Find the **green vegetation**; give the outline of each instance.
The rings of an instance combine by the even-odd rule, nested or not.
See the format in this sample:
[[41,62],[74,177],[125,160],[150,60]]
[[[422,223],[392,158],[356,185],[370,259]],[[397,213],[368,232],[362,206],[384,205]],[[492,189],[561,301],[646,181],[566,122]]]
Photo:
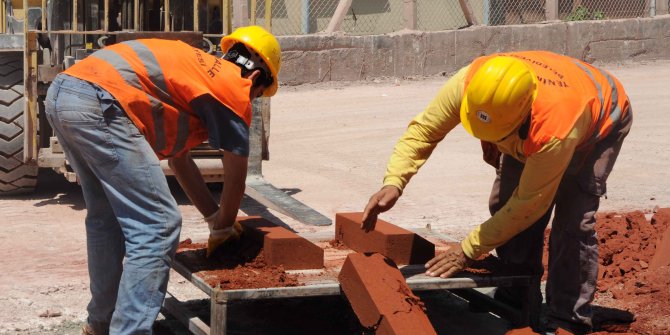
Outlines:
[[567,21],[574,21],[597,20],[601,20],[606,19],[606,15],[601,11],[592,11],[588,8],[580,5],[575,8],[565,19]]

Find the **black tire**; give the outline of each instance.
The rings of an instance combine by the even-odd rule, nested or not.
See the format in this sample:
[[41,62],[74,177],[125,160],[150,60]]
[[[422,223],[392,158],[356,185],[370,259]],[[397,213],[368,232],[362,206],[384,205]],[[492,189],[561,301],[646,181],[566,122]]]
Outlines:
[[33,192],[37,183],[38,167],[24,164],[23,159],[24,134],[23,65],[22,54],[13,52],[0,52],[0,196],[23,194]]

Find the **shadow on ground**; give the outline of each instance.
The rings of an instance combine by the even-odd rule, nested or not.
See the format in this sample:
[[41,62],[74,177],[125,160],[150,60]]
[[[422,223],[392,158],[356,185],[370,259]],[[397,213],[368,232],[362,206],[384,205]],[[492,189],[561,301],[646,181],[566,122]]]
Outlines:
[[[228,318],[229,325],[227,334],[240,335],[315,335],[374,334],[360,325],[347,300],[342,296],[327,296],[296,299],[280,299],[259,301],[241,302],[229,305]],[[509,322],[489,313],[475,313],[468,310],[468,303],[446,291],[431,291],[418,294],[426,306],[429,318],[438,334],[503,335],[510,327]],[[156,335],[184,335],[189,334],[188,330],[173,318],[169,317],[156,322]],[[209,300],[188,302],[189,309],[196,312],[202,320],[209,324]]]

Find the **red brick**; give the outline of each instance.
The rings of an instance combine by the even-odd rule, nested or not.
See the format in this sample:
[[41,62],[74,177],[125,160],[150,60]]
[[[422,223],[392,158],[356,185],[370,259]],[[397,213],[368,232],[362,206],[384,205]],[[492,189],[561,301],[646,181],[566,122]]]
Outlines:
[[249,233],[257,236],[263,247],[263,255],[268,265],[281,265],[287,270],[310,269],[318,269],[324,267],[324,251],[319,247],[310,241],[283,227],[275,225],[269,221],[257,216],[249,217],[237,217],[238,221],[245,227],[245,233]]
[[357,252],[369,253],[376,252],[381,254],[389,258],[398,264],[422,264],[435,257],[435,246],[424,238],[410,231],[390,223],[383,220],[378,220],[374,230],[366,233],[362,228],[362,213],[336,213],[336,239],[343,242],[346,246]]
[[369,255],[358,253],[351,253],[347,258],[338,277],[343,291],[362,325],[369,328],[378,325],[376,334],[409,334],[413,335],[422,334],[428,335],[436,333],[424,311],[422,302],[412,293],[403,276],[392,261],[377,253]]

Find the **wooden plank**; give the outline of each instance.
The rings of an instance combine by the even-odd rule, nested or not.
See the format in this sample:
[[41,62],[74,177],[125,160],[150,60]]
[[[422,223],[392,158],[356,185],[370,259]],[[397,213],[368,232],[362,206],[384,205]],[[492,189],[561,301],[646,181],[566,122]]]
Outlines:
[[351,6],[353,0],[340,0],[331,20],[328,25],[325,31],[327,33],[332,33],[340,30],[343,21],[345,17]]
[[656,15],[664,15],[669,14],[669,1],[667,0],[655,0],[656,2],[655,16]]
[[140,8],[139,0],[134,0],[133,5],[133,30],[135,31],[139,31],[141,30],[139,16],[139,6]]
[[[72,2],[73,8],[72,25],[71,27],[73,31],[77,31],[78,29],[78,0],[73,0]],[[26,8],[28,7],[23,7]]]
[[256,25],[257,5],[257,0],[250,0],[250,25]]
[[169,12],[170,14],[170,0],[164,0],[164,20],[163,18],[164,24],[164,31],[168,32],[171,31],[170,17]]
[[459,3],[462,10],[464,14],[466,21],[470,26],[474,25],[478,25],[478,22],[475,16],[474,17],[474,12],[468,0],[459,0]]
[[5,1],[0,1],[0,34],[4,34],[6,31],[6,24],[5,19],[6,21],[6,14],[5,16],[6,10],[5,5]]
[[265,28],[270,32],[272,32],[272,0],[265,0]]
[[103,29],[104,31],[108,31],[109,29],[109,1],[111,0],[104,0],[104,8]]
[[243,27],[249,25],[249,19],[248,17],[249,13],[249,9],[247,0],[233,0],[233,12],[234,16],[233,21],[233,28]]
[[200,31],[200,27],[199,22],[200,22],[199,17],[199,0],[193,0],[193,31]]
[[403,0],[403,8],[404,28],[410,30],[416,30],[417,26],[417,19],[416,0]]
[[47,13],[46,9],[47,5],[47,0],[42,0],[41,3],[41,9],[40,7],[41,13],[41,30],[43,31],[47,30]]
[[557,0],[546,0],[545,5],[545,20],[547,21],[551,21],[558,20],[559,18],[559,1]]

